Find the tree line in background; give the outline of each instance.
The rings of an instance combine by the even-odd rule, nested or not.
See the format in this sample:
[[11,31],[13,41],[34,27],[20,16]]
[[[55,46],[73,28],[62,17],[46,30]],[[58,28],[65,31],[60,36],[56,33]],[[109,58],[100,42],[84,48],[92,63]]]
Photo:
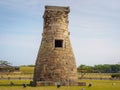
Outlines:
[[[77,70],[79,74],[80,76],[81,74],[80,79],[84,77],[84,75],[86,75],[88,73],[107,73],[111,75],[112,79],[120,79],[120,64],[109,64],[97,65],[91,66],[83,65],[84,64],[80,65],[77,69]],[[9,62],[4,60],[0,60],[0,72],[2,73],[6,72],[9,73],[10,72],[11,73],[16,71],[19,72],[26,74],[30,73],[33,74],[34,73],[34,69],[35,65],[29,65],[15,66],[11,66],[13,65]]]
[[[99,65],[89,66],[81,64],[77,69],[78,72],[81,73],[120,73],[120,64],[107,64]],[[9,68],[10,66],[10,68],[14,67],[16,70],[16,67],[18,71],[19,69],[19,68],[20,66],[15,67],[17,66],[12,66],[10,62],[4,60],[0,60],[0,70],[6,68],[10,69]],[[21,65],[24,66],[29,67],[33,67],[36,65]]]
[[120,64],[109,64],[97,65],[91,66],[83,65],[84,64],[80,65],[77,69],[79,73],[120,73]]

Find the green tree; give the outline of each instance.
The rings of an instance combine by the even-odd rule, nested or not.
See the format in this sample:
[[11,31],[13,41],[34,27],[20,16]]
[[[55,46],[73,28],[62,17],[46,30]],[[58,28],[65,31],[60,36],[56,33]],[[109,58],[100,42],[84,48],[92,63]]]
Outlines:
[[11,65],[11,63],[7,61],[3,60],[0,60],[0,64],[3,65],[3,64],[7,65]]
[[101,65],[100,63],[100,65],[88,66],[82,64],[82,65],[79,66],[77,70],[79,71],[77,72],[84,73],[93,73],[91,72],[96,73],[120,73],[120,64],[105,64]]
[[111,73],[119,73],[120,71],[120,64],[114,64],[116,65],[111,65]]
[[80,65],[77,69],[77,70],[81,75],[80,79],[81,78],[83,78],[86,73],[92,73],[93,69],[93,67],[92,66],[88,66],[81,64],[83,65]]
[[0,72],[10,72],[15,70],[15,69],[12,65],[11,67],[11,63],[7,61],[3,60],[0,60]]
[[103,65],[96,65],[94,66],[94,70],[102,73],[119,73],[120,71],[120,64],[116,64],[108,65],[110,64],[105,64]]

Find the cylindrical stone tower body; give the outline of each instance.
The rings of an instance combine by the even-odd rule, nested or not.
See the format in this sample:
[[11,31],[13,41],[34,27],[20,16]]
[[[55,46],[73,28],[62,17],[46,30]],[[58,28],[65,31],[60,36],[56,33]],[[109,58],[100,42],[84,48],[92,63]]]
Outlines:
[[68,13],[70,12],[69,7],[65,7],[51,6],[45,6],[45,12],[43,17],[44,19],[44,26],[42,36],[41,46],[40,47],[37,58],[34,73],[34,78],[33,82],[36,84],[38,82],[55,82],[59,82],[62,84],[66,85],[68,84],[75,85],[77,81],[77,70],[74,56],[71,45],[69,37],[70,33],[68,31],[68,22],[69,24],[68,17]]

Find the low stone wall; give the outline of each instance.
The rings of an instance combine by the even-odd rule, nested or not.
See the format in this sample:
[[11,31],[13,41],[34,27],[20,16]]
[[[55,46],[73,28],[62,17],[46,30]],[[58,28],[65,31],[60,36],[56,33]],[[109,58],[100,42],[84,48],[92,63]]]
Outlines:
[[86,86],[86,82],[78,82],[78,86]]
[[56,84],[54,82],[46,81],[41,81],[43,82],[38,81],[37,83],[36,81],[36,86],[54,86]]
[[72,82],[62,83],[58,82],[46,81],[37,81],[35,86],[57,86],[58,84],[62,86],[86,86],[86,82]]

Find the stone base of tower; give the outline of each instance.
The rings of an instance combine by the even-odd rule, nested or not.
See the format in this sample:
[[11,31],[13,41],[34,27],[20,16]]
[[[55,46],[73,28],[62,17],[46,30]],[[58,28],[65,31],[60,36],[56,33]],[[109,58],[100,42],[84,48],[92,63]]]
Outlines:
[[77,86],[78,84],[78,82],[58,82],[46,81],[36,81],[38,82],[34,83],[34,86],[57,86],[59,84],[62,86]]

